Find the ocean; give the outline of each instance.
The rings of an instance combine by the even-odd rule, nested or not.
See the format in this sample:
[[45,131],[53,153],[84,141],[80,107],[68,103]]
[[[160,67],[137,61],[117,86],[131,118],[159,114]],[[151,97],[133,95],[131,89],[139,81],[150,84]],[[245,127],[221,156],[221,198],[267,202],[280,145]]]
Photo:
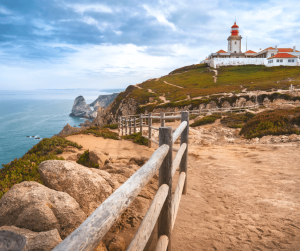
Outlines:
[[[15,159],[21,157],[30,149],[42,139],[51,137],[60,132],[67,123],[73,126],[77,126],[87,119],[75,118],[69,117],[75,98],[82,94],[88,104],[92,102],[100,95],[110,94],[123,91],[122,89],[99,90],[73,89],[75,90],[44,90],[22,91],[16,91],[0,90],[0,169],[5,164]],[[41,139],[36,139],[38,137]]]

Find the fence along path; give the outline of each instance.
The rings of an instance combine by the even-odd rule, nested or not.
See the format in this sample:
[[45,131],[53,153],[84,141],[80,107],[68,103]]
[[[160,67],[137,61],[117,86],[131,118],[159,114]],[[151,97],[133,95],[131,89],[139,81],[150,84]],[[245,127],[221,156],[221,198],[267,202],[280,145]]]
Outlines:
[[[189,112],[185,111],[175,118],[181,118],[181,124],[175,131],[170,127],[159,127],[159,147],[150,158],[148,162],[144,165],[110,196],[75,230],[65,239],[52,250],[55,251],[72,251],[77,250],[92,251],[97,247],[101,240],[121,215],[130,205],[148,182],[159,170],[159,188],[141,224],[127,250],[130,251],[138,251],[143,250],[148,241],[157,221],[158,224],[158,239],[156,251],[171,251],[172,232],[179,206],[181,194],[186,194],[187,190],[187,167],[188,145],[189,121]],[[174,195],[172,197],[172,177],[179,166],[180,176]],[[173,161],[173,144],[177,139],[181,135],[181,145]],[[132,123],[137,124],[131,119],[126,121],[126,130],[130,121],[129,131],[133,128]],[[165,116],[164,120],[175,116]],[[150,120],[156,116],[149,115]]]

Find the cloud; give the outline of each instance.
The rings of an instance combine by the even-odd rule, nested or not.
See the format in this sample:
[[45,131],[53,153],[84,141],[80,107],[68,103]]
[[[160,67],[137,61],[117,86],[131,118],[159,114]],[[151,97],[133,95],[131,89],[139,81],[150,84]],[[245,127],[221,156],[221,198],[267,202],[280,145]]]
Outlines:
[[246,49],[246,36],[248,41],[248,48],[257,51],[261,48],[266,48],[270,46],[289,47],[300,44],[300,18],[297,7],[298,2],[294,0],[241,0],[205,0],[201,1],[195,0],[186,1],[180,0],[127,0],[102,0],[101,2],[94,0],[59,0],[50,1],[32,0],[28,1],[20,0],[2,0],[0,6],[0,89],[6,87],[22,88],[26,86],[30,88],[35,88],[43,83],[43,87],[50,88],[54,85],[58,88],[67,85],[79,86],[83,83],[90,87],[107,84],[118,87],[123,87],[165,74],[178,67],[199,62],[211,52],[227,48],[227,39],[230,34],[230,29],[236,16],[242,38],[242,50]]

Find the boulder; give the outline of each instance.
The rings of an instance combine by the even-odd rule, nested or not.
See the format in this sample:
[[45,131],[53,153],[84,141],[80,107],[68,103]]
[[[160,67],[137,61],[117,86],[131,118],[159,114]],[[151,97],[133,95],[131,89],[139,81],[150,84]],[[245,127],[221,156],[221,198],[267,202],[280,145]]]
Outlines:
[[276,109],[284,110],[296,108],[294,107],[297,107],[291,104],[281,104],[283,105],[279,105]]
[[92,122],[90,120],[86,120],[83,124],[83,126],[88,127],[92,125]]
[[272,144],[274,142],[273,137],[272,135],[266,135],[268,136],[264,136],[260,139],[260,143],[263,144]]
[[108,197],[113,193],[114,189],[117,189],[119,184],[113,179],[109,173],[95,168],[89,168],[70,161],[49,160],[42,162],[39,166],[39,173],[42,180],[45,185],[53,189],[67,193],[75,199],[79,204],[84,212],[89,215]]
[[103,241],[102,240],[99,244],[93,251],[108,251]]
[[24,228],[20,228],[13,226],[1,226],[0,230],[4,230],[13,232],[20,235],[24,236],[27,238],[26,251],[50,251],[59,244],[62,240],[57,229],[49,230],[51,231],[39,232],[34,232]]
[[74,133],[79,132],[82,130],[83,130],[83,128],[79,128],[73,127],[68,124],[67,125],[63,127],[63,128],[58,134],[58,136],[65,136],[70,135]]
[[204,117],[203,115],[201,115],[197,116],[194,120],[194,122],[196,122]]
[[224,101],[222,104],[222,107],[225,108],[230,108],[231,106],[229,102],[228,101]]
[[77,202],[71,196],[66,193],[53,190],[33,181],[26,181],[15,185],[0,199],[0,226],[14,226],[31,230],[37,232],[42,232],[57,229],[62,238],[66,237],[74,230],[86,219],[86,215],[82,210]]
[[87,105],[85,100],[83,96],[78,96],[75,100],[72,108],[72,112],[70,114],[71,117],[75,117],[86,118],[90,119],[95,118],[90,116],[93,112],[90,107],[91,106]]
[[119,236],[117,236],[113,238],[108,247],[109,251],[125,251],[126,249],[125,242],[123,238]]
[[90,162],[95,163],[93,164],[98,164],[100,168],[104,166],[106,162],[108,162],[109,159],[107,155],[106,155],[100,151],[96,149],[89,151],[89,158]]

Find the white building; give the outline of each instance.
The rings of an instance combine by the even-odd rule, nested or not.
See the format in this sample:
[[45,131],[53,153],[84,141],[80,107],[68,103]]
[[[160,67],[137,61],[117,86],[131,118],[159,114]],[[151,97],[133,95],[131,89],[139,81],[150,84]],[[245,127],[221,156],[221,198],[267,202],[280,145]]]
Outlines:
[[[231,29],[231,34],[228,38],[228,46],[227,51],[220,50],[215,53],[211,53],[203,62],[210,64],[210,66],[215,68],[220,66],[233,65],[245,65],[250,64],[272,66],[277,66],[281,65],[288,66],[300,66],[300,51],[296,50],[296,45],[292,48],[277,48],[277,46],[267,48],[258,52],[253,51],[249,50],[243,53],[241,49],[241,44],[242,36],[239,35],[239,27],[235,22]],[[278,58],[271,58],[275,56]]]

